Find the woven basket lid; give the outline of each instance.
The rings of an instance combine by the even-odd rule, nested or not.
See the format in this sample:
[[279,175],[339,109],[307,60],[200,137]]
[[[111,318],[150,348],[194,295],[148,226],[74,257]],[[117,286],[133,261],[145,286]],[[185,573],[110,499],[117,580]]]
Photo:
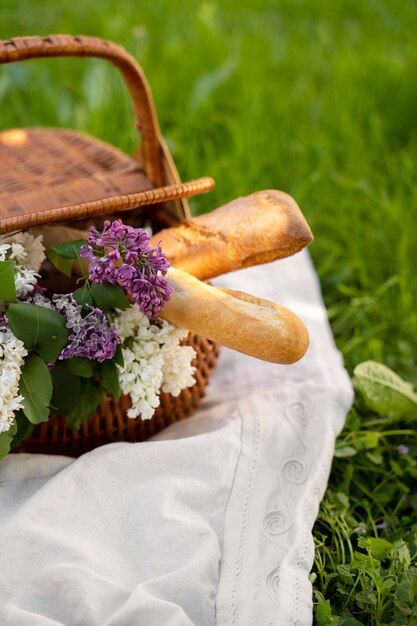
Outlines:
[[208,177],[189,182],[154,186],[145,175],[139,162],[109,144],[75,131],[56,129],[21,129],[0,132],[0,234],[44,224],[84,219],[107,214],[111,214],[188,197],[208,191],[214,187],[214,180]]
[[109,61],[120,70],[131,95],[136,127],[141,138],[140,147],[133,156],[126,155],[117,148],[97,139],[76,131],[52,128],[37,128],[0,131],[0,234],[52,222],[79,220],[164,202],[169,213],[179,220],[189,217],[188,206],[184,198],[210,190],[214,185],[214,180],[206,178],[182,184],[171,156],[161,134],[151,92],[144,73],[133,57],[117,44],[92,37],[64,35],[51,35],[47,37],[24,37],[0,42],[0,65],[44,57],[94,57]]

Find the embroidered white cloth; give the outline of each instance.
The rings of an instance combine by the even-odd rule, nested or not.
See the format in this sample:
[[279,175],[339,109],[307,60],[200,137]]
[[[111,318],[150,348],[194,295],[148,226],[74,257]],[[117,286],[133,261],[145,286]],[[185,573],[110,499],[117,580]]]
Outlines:
[[271,365],[225,350],[204,403],[194,417],[172,426],[150,442],[136,444],[118,443],[99,448],[77,460],[59,456],[11,455],[0,464],[0,625],[17,626],[302,626],[312,624],[312,594],[308,576],[313,560],[312,527],[327,483],[336,435],[340,431],[352,399],[352,389],[329,328],[316,277],[306,252],[284,261],[235,273],[217,281],[222,285],[279,301],[299,314],[308,325],[312,344],[305,359],[291,367]]

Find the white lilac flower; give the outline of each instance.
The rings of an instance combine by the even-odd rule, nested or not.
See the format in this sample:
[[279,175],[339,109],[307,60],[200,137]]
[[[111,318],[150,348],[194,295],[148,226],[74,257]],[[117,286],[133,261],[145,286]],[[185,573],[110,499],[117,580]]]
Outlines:
[[35,285],[37,284],[37,280],[39,276],[34,270],[30,270],[16,265],[15,268],[15,280],[16,296],[19,298],[23,298],[34,290]]
[[10,235],[4,235],[0,236],[0,261],[11,260],[15,261],[15,278],[16,294],[18,298],[22,298],[33,291],[39,277],[38,271],[45,257],[43,242],[43,238],[41,235],[36,237],[30,233],[26,232],[20,232]]
[[162,391],[169,393],[175,397],[179,395],[183,389],[190,387],[195,383],[195,379],[193,375],[196,369],[191,364],[196,355],[195,350],[190,346],[182,346],[178,345],[173,349],[163,351],[164,361],[162,370],[163,378]]
[[119,367],[119,380],[122,393],[130,395],[132,405],[127,414],[129,418],[135,418],[140,415],[143,419],[150,419],[159,405],[159,392],[162,382],[162,355],[157,346],[155,353],[143,355],[140,344],[141,343],[134,341],[132,348],[123,348],[124,368]]
[[[43,243],[43,235],[35,236],[29,232],[24,231],[15,233],[11,235],[6,234],[0,237],[0,256],[3,247],[10,244],[11,250],[9,253],[9,258],[15,260],[17,264],[23,266],[28,269],[38,272],[42,263],[45,259],[45,249]],[[4,258],[0,260],[6,260]]]
[[10,248],[9,255],[9,259],[13,260],[18,264],[22,265],[23,264],[27,265],[27,258],[28,256],[22,244],[15,242],[12,238],[9,240]]
[[182,389],[192,386],[195,382],[193,376],[195,369],[191,363],[196,354],[193,348],[189,346],[181,346],[180,341],[187,336],[187,331],[177,328],[163,319],[153,324],[140,310],[136,303],[128,309],[118,313],[114,320],[122,345],[122,350],[124,361],[124,367],[118,366],[120,386],[123,393],[131,396],[132,406],[127,416],[134,419],[140,415],[144,420],[152,417],[160,402],[159,396],[160,390],[176,395],[180,393]]
[[7,431],[11,427],[14,417],[14,412],[22,407],[23,397],[18,393],[19,387],[19,381],[24,360],[27,352],[22,341],[16,338],[10,330],[5,328],[0,328],[0,433]]
[[[0,243],[0,261],[5,261],[6,259],[6,257],[11,248],[12,247],[8,244],[4,243]],[[0,240],[1,242],[1,238]]]

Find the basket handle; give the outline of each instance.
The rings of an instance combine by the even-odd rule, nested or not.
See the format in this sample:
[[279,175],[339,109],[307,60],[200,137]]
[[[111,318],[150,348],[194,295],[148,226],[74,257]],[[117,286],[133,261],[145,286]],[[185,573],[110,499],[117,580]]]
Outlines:
[[122,73],[130,92],[136,117],[136,126],[142,138],[141,153],[143,166],[148,177],[155,186],[161,186],[163,182],[163,175],[162,156],[160,144],[160,130],[156,112],[150,88],[143,71],[134,58],[123,48],[111,42],[97,38],[86,36],[52,35],[45,37],[22,37],[0,42],[0,65],[34,58],[64,56],[99,57],[111,61]]

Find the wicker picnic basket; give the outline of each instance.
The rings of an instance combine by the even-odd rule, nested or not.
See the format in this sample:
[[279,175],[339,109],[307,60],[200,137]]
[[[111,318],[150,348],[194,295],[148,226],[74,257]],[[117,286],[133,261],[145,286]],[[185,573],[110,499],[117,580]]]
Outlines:
[[[186,197],[208,191],[214,183],[208,178],[182,184],[171,156],[162,138],[150,89],[143,72],[131,55],[115,44],[95,38],[58,35],[45,37],[26,37],[0,42],[0,65],[33,58],[64,56],[99,57],[108,60],[120,69],[130,92],[141,142],[140,149],[131,157],[112,146],[82,133],[64,129],[19,129],[0,132],[0,234],[58,221],[71,222],[72,227],[100,224],[103,217],[129,210],[125,221],[140,226],[149,221],[155,230],[179,223],[190,216]],[[127,396],[117,401],[108,396],[95,414],[76,431],[70,431],[62,416],[54,416],[47,422],[35,427],[31,436],[18,448],[26,452],[57,453],[77,456],[97,446],[114,441],[140,441],[146,439],[172,423],[190,415],[201,399],[217,360],[218,346],[205,338],[190,334],[186,341],[196,349],[196,383],[176,397],[161,392],[161,405],[151,420],[130,419],[125,415],[131,403]]]

